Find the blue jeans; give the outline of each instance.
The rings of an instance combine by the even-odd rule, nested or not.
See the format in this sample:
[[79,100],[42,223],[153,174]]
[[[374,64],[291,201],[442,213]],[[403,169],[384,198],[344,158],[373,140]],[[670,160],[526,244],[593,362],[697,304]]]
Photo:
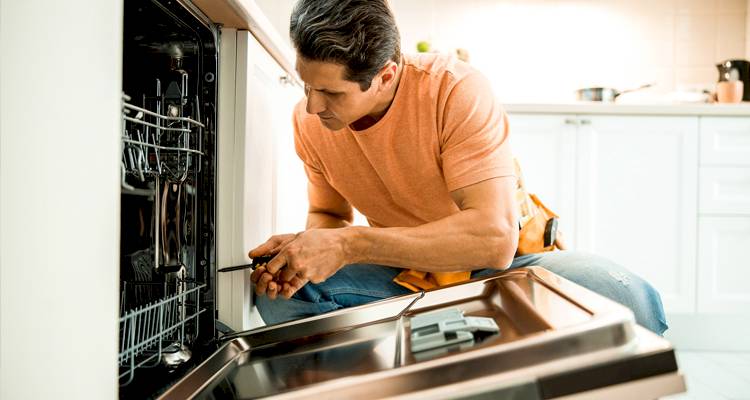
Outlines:
[[[632,310],[638,323],[656,333],[661,334],[666,330],[667,326],[660,297],[657,291],[647,282],[606,258],[586,253],[569,251],[555,251],[515,257],[510,269],[532,265],[541,266],[567,279],[628,307]],[[324,282],[317,284],[308,283],[290,299],[278,298],[272,301],[266,296],[256,296],[256,304],[263,319],[269,325],[320,314],[412,292],[391,281],[401,270],[396,268],[367,264],[352,264],[344,267]],[[491,269],[483,269],[472,272],[472,278],[490,275],[499,271]]]

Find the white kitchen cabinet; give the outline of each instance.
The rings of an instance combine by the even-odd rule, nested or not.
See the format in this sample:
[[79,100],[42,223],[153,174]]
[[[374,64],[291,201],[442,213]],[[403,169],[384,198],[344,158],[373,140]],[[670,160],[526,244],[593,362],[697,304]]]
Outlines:
[[745,319],[750,308],[750,291],[747,284],[750,280],[750,271],[747,260],[747,251],[750,247],[750,216],[745,217],[701,217],[699,224],[699,234],[698,305],[698,311],[703,313],[718,314],[745,313]]
[[691,312],[695,306],[695,248],[696,242],[698,125],[695,117],[662,117],[584,116],[578,133],[577,164],[577,248],[608,257],[644,278],[658,289],[668,312]]
[[[651,282],[661,293],[670,327],[667,336],[682,348],[717,350],[749,350],[750,344],[746,339],[750,331],[750,291],[745,283],[750,279],[746,251],[750,246],[750,118],[744,116],[686,114],[674,108],[675,116],[619,113],[598,113],[599,107],[591,106],[592,114],[567,109],[558,113],[543,113],[539,111],[518,111],[510,114],[512,145],[521,162],[531,190],[541,193],[547,201],[556,205],[572,203],[574,211],[558,205],[561,215],[575,215],[572,234],[575,249],[592,252],[612,259]],[[562,191],[558,182],[572,182],[575,189]],[[696,111],[721,113],[726,110],[706,107]]]
[[575,248],[575,156],[577,119],[558,115],[514,115],[509,118],[511,144],[512,150],[521,167],[526,186],[530,193],[537,194],[542,201],[561,218],[559,229],[564,233],[566,243],[569,248]]
[[719,166],[726,165],[750,167],[750,118],[726,117],[701,117],[700,122],[700,135],[701,149],[700,154],[701,164]]
[[701,153],[699,180],[699,213],[698,294],[697,308],[699,312],[713,314],[744,314],[746,320],[750,309],[750,290],[746,283],[750,277],[747,259],[747,250],[750,246],[750,119],[731,117],[709,117],[701,119],[700,147]]
[[697,222],[698,119],[694,117],[651,116],[647,117],[613,116],[516,114],[509,117],[514,155],[519,159],[530,191],[538,193],[545,202],[562,217],[562,228],[571,249],[591,252],[611,259],[646,279],[660,291],[666,310],[673,312],[692,312],[695,308],[695,253]]
[[84,0],[61,3],[35,0],[19,1],[0,0],[0,196],[0,399],[117,399],[120,190],[121,125],[123,0]]
[[700,169],[700,188],[699,195],[700,203],[699,207],[702,214],[746,214],[750,215],[750,168],[746,167],[706,167],[702,166]]
[[293,108],[303,97],[302,90],[284,77],[277,99],[279,101],[278,108],[282,112],[279,116],[280,124],[276,126],[272,136],[276,139],[275,148],[276,159],[275,178],[275,207],[274,234],[295,233],[305,229],[308,211],[307,186],[307,179],[302,162],[296,153],[294,144],[293,127],[291,122]]

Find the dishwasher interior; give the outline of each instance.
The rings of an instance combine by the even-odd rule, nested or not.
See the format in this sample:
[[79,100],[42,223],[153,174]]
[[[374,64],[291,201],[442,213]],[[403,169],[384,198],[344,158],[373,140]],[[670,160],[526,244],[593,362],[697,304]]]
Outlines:
[[145,398],[159,392],[163,387],[201,359],[215,338],[214,304],[215,160],[216,149],[218,34],[216,27],[191,4],[172,0],[128,0],[124,2],[123,90],[121,179],[119,376],[120,398]]

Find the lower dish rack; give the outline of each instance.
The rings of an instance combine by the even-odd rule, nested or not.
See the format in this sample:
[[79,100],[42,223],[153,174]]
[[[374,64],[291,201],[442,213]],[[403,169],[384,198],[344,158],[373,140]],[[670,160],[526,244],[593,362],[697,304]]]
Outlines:
[[187,282],[185,290],[131,310],[123,314],[119,321],[120,343],[118,362],[120,369],[119,379],[121,387],[127,385],[133,380],[136,369],[154,367],[159,365],[176,366],[189,359],[191,354],[187,345],[196,340],[199,330],[199,315],[207,310],[200,305],[200,291],[206,288],[205,284],[198,285]]

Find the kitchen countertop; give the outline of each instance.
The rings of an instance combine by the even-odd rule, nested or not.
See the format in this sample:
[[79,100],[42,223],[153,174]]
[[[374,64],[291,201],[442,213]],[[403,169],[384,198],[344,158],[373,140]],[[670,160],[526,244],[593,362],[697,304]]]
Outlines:
[[673,104],[666,103],[658,104],[627,104],[584,102],[571,102],[569,103],[510,103],[504,104],[504,109],[509,113],[578,114],[608,114],[637,115],[691,115],[720,116],[750,116],[750,102],[745,102],[738,104],[711,104],[695,103]]

